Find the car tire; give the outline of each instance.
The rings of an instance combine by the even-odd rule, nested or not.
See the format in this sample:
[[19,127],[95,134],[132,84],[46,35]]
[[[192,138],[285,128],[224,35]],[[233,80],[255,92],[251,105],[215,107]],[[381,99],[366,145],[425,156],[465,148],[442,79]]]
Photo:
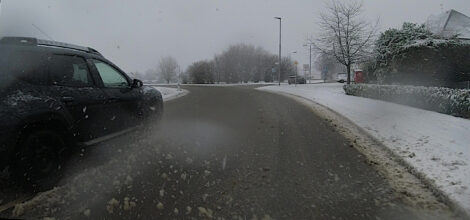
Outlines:
[[18,146],[18,150],[15,155],[15,159],[12,165],[12,174],[14,179],[23,186],[30,187],[35,191],[40,191],[52,187],[61,178],[61,171],[63,164],[63,153],[66,146],[66,142],[61,134],[52,130],[37,130],[24,135],[19,142]]

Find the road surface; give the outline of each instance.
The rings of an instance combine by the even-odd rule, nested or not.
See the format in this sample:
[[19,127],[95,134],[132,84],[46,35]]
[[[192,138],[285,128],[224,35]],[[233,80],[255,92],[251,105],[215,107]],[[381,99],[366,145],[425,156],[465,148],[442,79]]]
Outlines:
[[37,217],[53,216],[59,219],[189,219],[193,218],[260,219],[429,219],[428,210],[403,203],[399,193],[394,192],[387,182],[347,140],[336,132],[332,125],[312,112],[309,108],[286,97],[255,90],[249,87],[192,87],[185,88],[191,92],[184,97],[165,103],[165,114],[160,124],[156,126],[152,122],[136,131],[99,145],[80,150],[65,168],[65,177],[54,189],[37,195],[23,203],[2,212],[2,216]]

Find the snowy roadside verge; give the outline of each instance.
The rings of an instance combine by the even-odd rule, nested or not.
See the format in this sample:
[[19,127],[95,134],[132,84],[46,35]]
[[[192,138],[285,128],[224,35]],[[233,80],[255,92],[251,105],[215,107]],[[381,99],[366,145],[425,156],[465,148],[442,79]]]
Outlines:
[[[243,86],[263,86],[278,85],[278,82],[257,82],[237,83],[228,83],[220,82],[222,83],[204,84],[191,84],[193,83],[185,84],[179,84],[181,86],[197,86],[216,87],[222,87]],[[168,84],[160,83],[146,83],[145,85],[156,87],[174,86],[178,86],[178,84],[179,83],[172,83]],[[314,80],[307,80],[308,85],[309,84],[317,84],[324,83],[324,80],[320,80],[316,79]],[[285,81],[286,82],[281,82],[281,85],[287,85],[289,84]],[[303,85],[301,84],[296,84],[299,85]]]
[[[250,82],[246,83],[222,83],[216,84],[218,83],[212,84],[184,84],[184,86],[207,86],[212,87],[210,86],[221,87],[242,86],[265,86],[278,85],[278,82],[259,82],[257,83],[253,82]],[[313,80],[309,81],[308,79],[308,83],[311,84],[315,84],[324,83],[324,80]],[[288,85],[288,83],[286,82],[281,82],[281,85]],[[296,84],[299,85],[305,85],[303,84]]]
[[247,85],[274,85],[278,83],[276,82],[257,82],[237,83],[227,83],[223,82],[217,83],[217,82],[210,84],[197,84],[189,83],[185,84],[177,83],[156,83],[148,82],[146,83],[144,82],[145,85],[152,86],[158,86],[156,87],[164,86],[162,87],[171,86],[179,86],[177,85],[184,86],[189,86],[193,85],[198,86],[228,86]]
[[270,86],[257,88],[261,90],[298,96],[324,106],[349,120],[390,150],[394,155],[400,158],[409,169],[435,189],[455,208],[469,215],[470,211],[470,167],[470,150],[469,146],[470,140],[470,120],[458,118],[451,116],[391,103],[359,97],[345,95],[341,84],[315,84],[317,85],[277,86]]
[[[262,82],[258,83],[252,83],[248,82],[250,83],[224,83],[216,84],[218,83],[210,84],[180,84],[180,86],[188,86],[207,87],[223,87],[242,86],[260,86],[277,85],[277,83],[266,83]],[[162,86],[166,86],[170,85],[172,86],[176,86],[179,84],[148,84],[146,85],[159,87]],[[283,83],[281,84],[285,84],[287,83]]]
[[163,100],[164,102],[172,100],[183,96],[188,94],[189,92],[189,91],[182,89],[166,87],[162,87],[152,86],[156,89],[162,94]]

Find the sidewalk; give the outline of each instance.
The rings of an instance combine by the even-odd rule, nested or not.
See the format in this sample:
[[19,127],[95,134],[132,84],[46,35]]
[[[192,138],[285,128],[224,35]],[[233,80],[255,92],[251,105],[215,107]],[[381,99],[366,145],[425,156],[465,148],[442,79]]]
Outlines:
[[470,120],[392,103],[365,98],[346,95],[340,83],[326,83],[324,84],[267,86],[259,88],[261,90],[291,94],[302,97],[322,105],[344,116],[363,129],[370,135],[378,140],[398,156],[402,157],[404,161],[431,182],[438,189],[468,214],[470,213]]

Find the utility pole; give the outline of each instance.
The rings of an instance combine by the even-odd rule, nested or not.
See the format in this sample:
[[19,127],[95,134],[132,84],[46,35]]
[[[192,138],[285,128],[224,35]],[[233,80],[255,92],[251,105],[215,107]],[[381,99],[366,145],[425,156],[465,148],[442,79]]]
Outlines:
[[[312,43],[309,43],[309,80],[311,84],[312,74]],[[307,46],[306,44],[303,46]]]
[[282,34],[281,36],[282,31],[281,33],[282,27],[282,18],[280,17],[276,17],[274,18],[279,20],[279,64],[278,79],[279,85],[280,87],[281,77],[281,60],[282,62],[281,53],[281,38]]

